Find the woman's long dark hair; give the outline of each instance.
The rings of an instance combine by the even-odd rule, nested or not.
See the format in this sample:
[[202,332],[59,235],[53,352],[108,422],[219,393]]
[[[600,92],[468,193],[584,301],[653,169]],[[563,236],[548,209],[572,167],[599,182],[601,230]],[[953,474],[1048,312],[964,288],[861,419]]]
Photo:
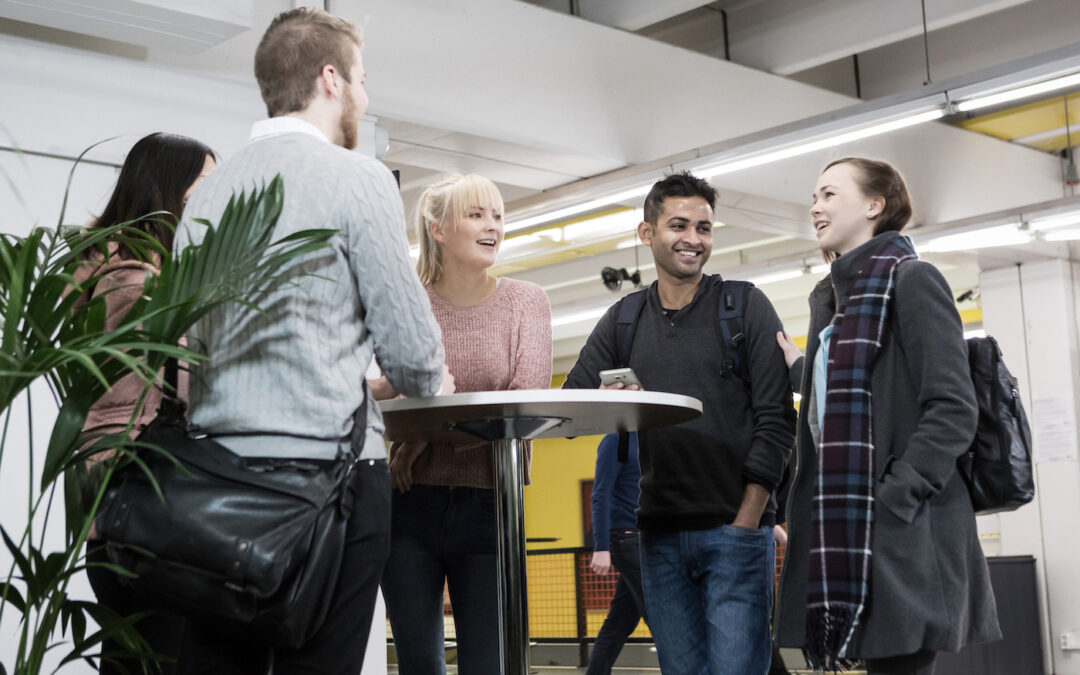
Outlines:
[[[183,211],[185,194],[201,173],[207,157],[216,158],[215,153],[206,145],[192,138],[158,132],[140,139],[129,151],[123,165],[115,188],[105,209],[92,227],[105,227],[129,221],[138,221],[132,226],[152,236],[167,250],[172,248],[175,228]],[[138,256],[120,240],[115,254],[128,260]]]

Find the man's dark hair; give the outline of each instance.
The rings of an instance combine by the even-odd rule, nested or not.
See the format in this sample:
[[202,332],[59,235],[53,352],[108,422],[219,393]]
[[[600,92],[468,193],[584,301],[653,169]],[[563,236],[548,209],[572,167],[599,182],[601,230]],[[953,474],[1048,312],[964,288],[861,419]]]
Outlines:
[[705,180],[697,177],[686,171],[666,176],[666,177],[654,184],[647,196],[644,205],[644,220],[654,227],[658,224],[658,220],[663,208],[663,201],[670,197],[700,197],[707,202],[711,210],[714,210],[718,192]]

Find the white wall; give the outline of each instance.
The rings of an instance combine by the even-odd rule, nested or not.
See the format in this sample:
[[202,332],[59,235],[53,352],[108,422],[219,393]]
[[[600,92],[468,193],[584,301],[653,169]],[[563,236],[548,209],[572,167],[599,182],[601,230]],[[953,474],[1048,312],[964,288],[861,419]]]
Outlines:
[[1046,456],[1051,447],[1044,434],[1040,439],[1040,414],[1056,401],[1064,401],[1074,421],[1077,417],[1080,388],[1080,355],[1077,326],[1079,265],[1059,260],[985,272],[981,279],[983,322],[987,333],[997,337],[1007,364],[1017,377],[1035,435],[1036,501],[1013,512],[981,519],[981,529],[1001,532],[997,548],[1002,555],[1032,555],[1037,559],[1043,613],[1044,651],[1047,657],[1047,672],[1059,675],[1080,675],[1080,651],[1062,651],[1061,636],[1066,633],[1080,634],[1080,544],[1075,535],[1080,529],[1080,464],[1075,422],[1072,434],[1061,448],[1068,457],[1053,459]]

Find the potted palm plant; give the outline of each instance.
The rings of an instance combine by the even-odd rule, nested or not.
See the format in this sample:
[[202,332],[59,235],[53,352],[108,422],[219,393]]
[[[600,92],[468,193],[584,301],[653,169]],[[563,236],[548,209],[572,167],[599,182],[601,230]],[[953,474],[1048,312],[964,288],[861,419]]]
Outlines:
[[[14,404],[25,402],[27,416],[33,416],[33,403],[26,393],[34,383],[47,383],[58,410],[42,463],[31,469],[25,528],[9,532],[0,523],[0,538],[13,563],[0,573],[0,616],[17,614],[18,644],[15,654],[0,654],[0,675],[36,675],[46,667],[46,658],[57,667],[81,659],[93,664],[103,640],[114,639],[147,665],[156,657],[138,634],[139,615],[122,618],[99,604],[70,596],[68,590],[72,578],[86,570],[84,545],[113,471],[121,461],[140,461],[127,432],[88,440],[81,433],[90,405],[122,377],[135,372],[150,389],[167,358],[195,364],[203,357],[181,345],[181,337],[203,315],[226,302],[248,302],[273,285],[289,282],[282,271],[288,261],[326,246],[332,230],[309,230],[275,241],[272,234],[282,207],[283,187],[279,177],[248,194],[235,195],[217,223],[202,222],[209,227],[204,242],[173,254],[129,223],[83,231],[35,227],[26,238],[0,233],[0,481],[17,480],[3,474],[4,454],[34,451],[32,435],[28,447],[7,447]],[[115,330],[105,330],[104,297],[85,299],[96,278],[76,282],[75,270],[83,263],[85,250],[121,238],[130,249],[161,257],[160,274],[147,276],[142,296]],[[66,526],[62,544],[50,544],[43,533],[59,492],[64,495]],[[116,454],[89,469],[87,460],[108,448]]]

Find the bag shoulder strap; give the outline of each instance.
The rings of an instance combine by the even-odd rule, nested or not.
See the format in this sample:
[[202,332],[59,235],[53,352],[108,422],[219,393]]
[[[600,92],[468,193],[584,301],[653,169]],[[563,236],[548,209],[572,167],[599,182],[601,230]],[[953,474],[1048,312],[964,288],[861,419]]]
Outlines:
[[616,322],[616,355],[620,367],[628,367],[633,340],[637,322],[645,302],[646,289],[631,293],[623,297],[619,302],[619,309]]
[[[617,316],[615,341],[616,345],[616,356],[620,367],[628,367],[636,325],[645,302],[647,289],[628,294],[619,301],[619,308]],[[617,458],[619,462],[624,463],[628,461],[629,447],[629,432],[619,431]]]
[[734,280],[724,280],[721,287],[717,316],[719,333],[725,349],[724,374],[731,373],[748,383],[749,375],[747,368],[745,321],[745,310],[750,290],[754,285],[748,281]]
[[166,420],[186,424],[186,417],[187,407],[185,402],[179,397],[178,374],[179,369],[178,360],[174,357],[170,357],[165,361],[163,378],[165,385],[156,415]]

